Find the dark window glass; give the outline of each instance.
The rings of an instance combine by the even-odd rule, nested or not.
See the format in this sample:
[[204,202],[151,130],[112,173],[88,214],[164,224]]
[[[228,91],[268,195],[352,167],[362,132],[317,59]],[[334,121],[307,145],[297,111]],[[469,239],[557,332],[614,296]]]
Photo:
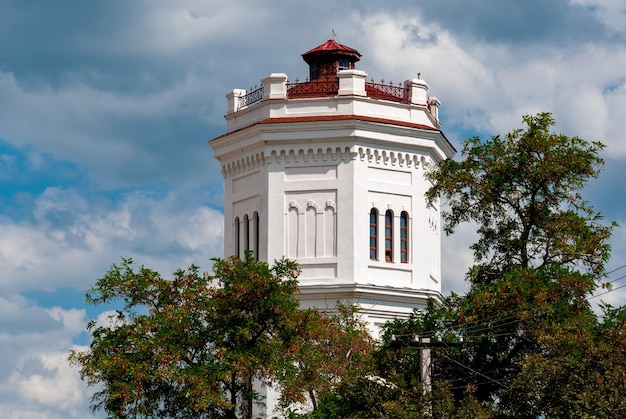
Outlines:
[[385,214],[385,259],[388,263],[393,261],[393,215],[392,211],[388,210]]
[[370,260],[377,260],[377,251],[378,229],[378,213],[376,209],[372,209],[370,212],[370,229],[369,236],[370,240],[369,244],[370,252]]
[[249,250],[250,248],[250,227],[249,218],[247,214],[244,217],[244,227],[243,225],[244,231],[244,250]]
[[259,246],[260,241],[259,238],[259,229],[260,231],[259,224],[259,216],[258,212],[254,212],[255,224],[255,257],[258,261],[260,251]]
[[315,61],[316,62],[312,62],[310,66],[310,80],[314,80],[319,78],[319,62]]
[[402,211],[400,219],[400,251],[401,263],[408,263],[408,214]]
[[240,248],[240,221],[238,217],[236,217],[235,220],[234,225],[235,229],[234,234],[234,239],[235,255],[239,258],[241,257]]

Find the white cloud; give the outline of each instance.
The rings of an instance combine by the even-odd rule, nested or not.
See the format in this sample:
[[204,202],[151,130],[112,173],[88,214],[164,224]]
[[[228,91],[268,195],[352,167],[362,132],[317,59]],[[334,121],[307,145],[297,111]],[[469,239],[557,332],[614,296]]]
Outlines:
[[98,207],[98,202],[89,202],[76,191],[49,187],[37,200],[33,221],[12,222],[5,220],[0,222],[0,263],[4,274],[0,280],[0,289],[18,291],[33,289],[51,290],[61,287],[84,287],[95,280],[104,273],[111,263],[118,262],[120,257],[134,257],[137,262],[161,271],[164,275],[168,275],[178,268],[183,268],[193,263],[208,268],[210,257],[222,256],[223,236],[223,214],[188,199],[185,194],[198,192],[173,191],[162,198],[152,197],[138,192],[127,196],[108,210]]
[[41,371],[26,375],[15,371],[8,379],[8,383],[14,390],[17,396],[29,404],[35,404],[70,413],[78,406],[83,405],[86,393],[83,385],[77,374],[76,369],[69,366],[67,360],[68,353],[64,352],[42,353],[37,357],[42,366]]
[[142,33],[142,38],[150,47],[162,52],[168,52],[195,47],[202,43],[229,42],[246,37],[252,32],[260,31],[271,16],[270,9],[255,2],[244,2],[248,4],[213,1],[186,0],[177,2],[161,1],[159,7],[152,7],[145,18],[145,27],[139,28]]
[[[54,89],[48,87],[28,90],[20,85],[13,74],[0,72],[0,137],[17,146],[31,145],[41,152],[49,153],[60,159],[75,163],[89,171],[99,183],[132,183],[133,178],[150,176],[152,181],[160,180],[169,174],[197,169],[189,177],[200,172],[201,164],[209,168],[212,163],[205,138],[183,138],[175,142],[167,129],[183,120],[209,129],[210,124],[223,125],[224,88],[208,77],[199,77],[191,72],[181,81],[148,94],[102,90],[85,84],[80,81]],[[32,153],[31,164],[36,165],[41,161]],[[207,154],[197,153],[204,148]]]
[[369,48],[368,54],[375,62],[374,71],[385,71],[384,77],[398,79],[413,78],[418,71],[430,85],[430,94],[438,97],[443,103],[441,111],[454,126],[443,128],[503,134],[520,125],[521,115],[543,111],[553,111],[561,131],[567,134],[605,142],[612,157],[626,158],[626,144],[623,140],[623,134],[626,130],[626,120],[622,116],[626,111],[626,90],[623,70],[626,66],[626,46],[619,44],[575,44],[564,50],[562,46],[540,45],[502,45],[458,38],[435,24],[422,21],[419,14],[378,13],[358,19]]
[[433,86],[430,91],[440,98],[454,92],[454,104],[458,106],[471,107],[481,103],[481,98],[490,93],[495,94],[496,90],[489,68],[482,63],[479,57],[474,56],[474,52],[466,49],[448,32],[433,23],[422,22],[418,12],[407,17],[382,13],[359,18],[363,34],[366,38],[365,43],[368,47],[367,56],[374,60],[378,71],[386,73],[379,76],[387,79],[391,76],[398,81],[417,77],[417,73]]
[[606,26],[613,31],[622,33],[626,32],[626,6],[622,0],[570,0],[570,4],[576,4],[585,6]]
[[612,237],[610,241],[613,256],[612,262],[608,263],[606,267],[607,271],[611,272],[607,277],[605,281],[610,282],[610,289],[599,288],[594,295],[605,294],[593,299],[594,305],[603,301],[617,307],[623,305],[626,300],[626,276],[626,268],[622,266],[626,264],[626,227],[626,218],[617,222],[621,227],[614,229]]
[[67,363],[68,350],[72,347],[71,340],[85,328],[85,311],[74,309],[67,310],[56,307],[45,309],[29,302],[17,295],[12,295],[0,301],[5,315],[8,306],[12,316],[17,322],[9,327],[3,327],[0,334],[0,343],[3,355],[0,364],[0,409],[2,418],[83,418],[89,414],[88,401],[90,392],[81,380],[76,370]]

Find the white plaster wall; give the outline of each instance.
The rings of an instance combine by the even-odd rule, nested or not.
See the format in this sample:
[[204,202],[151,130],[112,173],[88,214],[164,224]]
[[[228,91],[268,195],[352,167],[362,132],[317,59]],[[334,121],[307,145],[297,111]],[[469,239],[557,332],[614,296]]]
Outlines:
[[265,101],[227,115],[227,131],[232,132],[268,118],[282,118],[292,116],[317,116],[356,115],[390,119],[409,123],[425,125],[437,129],[439,124],[426,105],[409,104],[369,98],[361,95],[347,95],[345,96],[288,99],[284,98]]
[[[297,259],[309,273],[302,277],[326,283],[333,280],[343,283],[382,283],[440,290],[439,265],[439,236],[438,213],[426,208],[424,194],[429,185],[423,176],[433,157],[443,154],[437,143],[437,132],[353,121],[279,123],[273,131],[271,123],[263,130],[232,134],[243,138],[237,150],[230,136],[220,137],[221,144],[215,144],[216,156],[221,159],[226,179],[225,196],[226,229],[231,228],[235,217],[258,211],[260,218],[260,256],[271,261],[286,255]],[[374,204],[378,208],[381,219],[380,226],[384,226],[384,212],[390,208],[394,214],[394,262],[369,261],[369,211]],[[399,217],[402,211],[409,213],[409,264],[400,264],[399,247]],[[327,208],[332,208],[334,222],[326,221]],[[232,232],[226,231],[225,242],[232,238]],[[316,214],[306,220],[307,209]],[[329,230],[337,233],[335,237],[328,237]],[[323,271],[333,274],[323,279]],[[227,249],[232,249],[232,243],[225,243]],[[380,275],[387,268],[388,275]],[[381,250],[383,236],[381,227]]]

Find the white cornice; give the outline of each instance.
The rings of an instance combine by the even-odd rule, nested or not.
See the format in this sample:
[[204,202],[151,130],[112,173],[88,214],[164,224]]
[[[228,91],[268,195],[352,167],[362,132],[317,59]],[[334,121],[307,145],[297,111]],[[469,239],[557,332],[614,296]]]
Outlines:
[[333,302],[344,300],[360,300],[365,301],[370,300],[395,302],[409,304],[415,304],[417,300],[423,303],[430,298],[440,301],[443,299],[441,293],[431,289],[424,289],[402,288],[393,286],[384,286],[369,284],[359,284],[350,283],[346,284],[320,284],[312,285],[300,284],[298,298],[301,300],[327,300]]
[[292,144],[318,142],[316,143],[329,142],[356,143],[365,142],[406,151],[428,151],[437,162],[453,156],[456,151],[440,131],[395,125],[391,122],[380,122],[364,121],[357,119],[347,119],[345,120],[314,120],[302,122],[282,122],[260,123],[235,132],[218,137],[210,141],[216,158],[221,161],[227,160],[233,156],[270,144],[288,143]]

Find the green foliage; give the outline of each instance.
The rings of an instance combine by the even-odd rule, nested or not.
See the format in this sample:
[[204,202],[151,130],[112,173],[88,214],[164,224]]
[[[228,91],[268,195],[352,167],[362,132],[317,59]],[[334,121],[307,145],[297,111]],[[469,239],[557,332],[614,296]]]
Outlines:
[[458,384],[475,386],[479,400],[498,400],[498,408],[506,410],[507,404],[525,398],[510,388],[518,376],[525,359],[543,350],[540,342],[543,337],[559,333],[565,327],[583,331],[592,329],[597,321],[586,298],[593,285],[591,276],[567,269],[559,265],[548,265],[534,270],[519,267],[507,272],[492,283],[476,287],[458,301],[454,311],[455,321],[453,325],[457,342],[461,342],[454,350],[442,354],[447,358],[442,361],[442,368],[448,367],[446,378],[454,380]]
[[304,417],[307,418],[324,418],[361,419],[378,418],[411,419],[421,417],[427,417],[435,419],[475,419],[488,418],[490,410],[489,404],[478,402],[469,390],[460,400],[455,400],[451,391],[446,383],[436,384],[431,392],[424,392],[421,383],[417,383],[399,385],[391,378],[387,379],[377,376],[369,375],[350,383],[342,383],[336,391],[330,394],[322,401],[320,409]]
[[584,268],[598,276],[602,274],[610,250],[607,241],[611,233],[611,227],[601,224],[602,217],[584,200],[579,193],[589,179],[597,177],[603,164],[599,152],[605,147],[599,142],[591,143],[579,138],[549,132],[555,121],[548,112],[522,117],[527,129],[516,129],[503,138],[496,136],[487,141],[477,137],[466,140],[462,151],[463,161],[446,160],[427,175],[434,185],[427,193],[427,200],[432,205],[438,198],[444,198],[449,209],[443,213],[445,231],[449,234],[461,223],[471,221],[478,223],[479,240],[472,246],[477,264],[469,273],[469,279],[473,284],[491,281],[513,266],[532,267],[555,264],[576,268]]
[[[434,417],[474,417],[507,418],[537,418],[626,417],[624,395],[626,309],[604,306],[604,316],[599,320],[587,301],[604,273],[604,265],[610,254],[608,240],[615,224],[603,225],[601,216],[579,194],[587,181],[598,176],[603,162],[599,155],[604,145],[549,132],[555,121],[549,113],[523,117],[526,127],[487,141],[472,137],[464,143],[462,161],[446,160],[426,175],[433,185],[427,193],[428,204],[435,206],[440,198],[444,199],[444,230],[450,234],[461,222],[477,223],[478,240],[472,247],[476,263],[466,275],[472,286],[466,295],[452,295],[439,302],[431,301],[425,310],[386,325],[379,350],[376,354],[377,375],[395,386],[373,391],[379,397],[374,406],[358,406],[354,411],[371,412],[373,417],[417,417],[426,400]],[[439,392],[439,400],[420,397],[420,351],[424,347],[423,338],[429,338],[433,368],[431,377],[434,383],[433,398]],[[351,386],[343,394],[356,394],[353,400],[346,396],[339,401],[357,400],[366,392],[358,393],[359,386]]]
[[510,417],[536,417],[541,415],[552,418],[609,418],[626,417],[626,400],[623,395],[626,390],[626,383],[624,379],[626,372],[626,345],[625,324],[621,323],[615,328],[597,327],[589,331],[572,326],[566,326],[551,334],[543,334],[539,340],[541,350],[530,355],[520,363],[520,373],[511,384],[511,393],[523,397],[512,398],[508,404],[506,414]]
[[[603,318],[598,318],[588,303],[588,291],[593,282],[592,276],[571,270],[559,265],[549,265],[535,270],[519,268],[510,271],[490,284],[477,286],[464,296],[451,295],[440,305],[431,302],[426,310],[414,312],[408,319],[387,323],[377,358],[379,374],[402,390],[417,393],[420,369],[420,344],[415,342],[415,336],[429,337],[431,341],[432,373],[435,389],[446,388],[452,396],[431,405],[446,413],[442,417],[461,417],[463,406],[477,405],[483,417],[498,418],[547,418],[626,417],[626,404],[622,396],[626,390],[626,310],[605,305]],[[403,400],[399,395],[386,395],[393,400]]]
[[87,301],[95,305],[120,300],[124,307],[109,317],[109,324],[89,323],[88,330],[93,338],[89,351],[72,351],[69,360],[80,368],[81,377],[91,385],[100,386],[92,400],[93,410],[105,410],[110,417],[179,418],[222,418],[251,417],[251,404],[263,402],[250,385],[254,379],[284,387],[291,400],[303,400],[304,395],[325,395],[347,370],[346,361],[365,359],[371,349],[371,344],[353,309],[346,307],[337,315],[324,315],[314,310],[300,311],[296,297],[298,268],[295,262],[282,259],[270,267],[267,263],[255,261],[249,252],[244,261],[234,257],[214,260],[213,275],[201,274],[196,266],[175,272],[172,280],[163,279],[156,271],[134,265],[132,259],[123,259],[121,265],[116,265],[88,291]]
[[370,373],[372,366],[373,341],[363,322],[359,319],[357,307],[338,304],[338,313],[323,313],[317,310],[301,311],[301,329],[296,334],[298,339],[291,347],[292,354],[297,361],[289,365],[281,379],[283,390],[281,401],[284,407],[297,403],[310,402],[314,410],[318,409],[319,399],[324,398],[342,382],[350,382]]

